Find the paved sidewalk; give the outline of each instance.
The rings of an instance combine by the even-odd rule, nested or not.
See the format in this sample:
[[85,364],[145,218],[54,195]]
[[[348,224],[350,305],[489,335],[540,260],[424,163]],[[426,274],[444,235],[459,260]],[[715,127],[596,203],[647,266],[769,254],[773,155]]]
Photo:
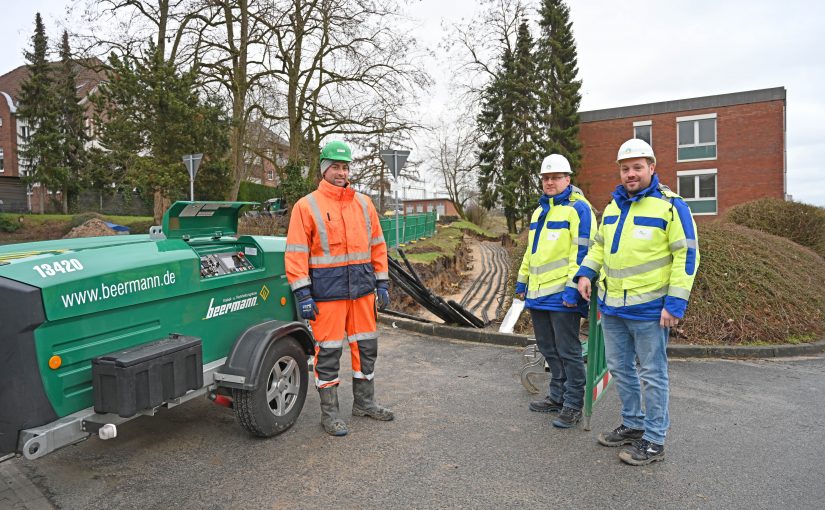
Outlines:
[[15,459],[0,463],[0,510],[53,510],[54,508],[44,496],[15,465]]

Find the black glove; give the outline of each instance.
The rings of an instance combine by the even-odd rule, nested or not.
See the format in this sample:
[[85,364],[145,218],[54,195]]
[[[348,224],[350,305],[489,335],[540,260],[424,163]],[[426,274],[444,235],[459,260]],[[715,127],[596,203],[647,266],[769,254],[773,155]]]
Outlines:
[[303,319],[310,320],[315,320],[317,315],[319,314],[319,310],[311,294],[309,287],[304,287],[295,291],[294,294],[299,303],[300,314]]

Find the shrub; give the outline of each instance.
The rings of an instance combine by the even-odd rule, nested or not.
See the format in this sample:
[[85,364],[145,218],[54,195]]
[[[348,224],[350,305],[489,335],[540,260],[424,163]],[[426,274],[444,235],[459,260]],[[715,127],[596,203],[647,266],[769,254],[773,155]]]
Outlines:
[[0,232],[4,232],[11,233],[16,231],[21,228],[21,224],[17,221],[15,217],[6,215],[0,215]]
[[262,203],[269,199],[278,197],[282,192],[277,188],[262,185],[246,181],[241,181],[238,196],[238,201],[258,202]]
[[471,204],[464,209],[466,219],[471,222],[478,226],[483,227],[485,224],[488,214],[487,210],[475,204]]
[[821,256],[825,258],[825,208],[795,202],[791,202],[770,198],[766,198],[734,206],[728,210],[726,217],[728,221],[757,230],[789,239],[794,242],[813,250]]
[[682,338],[675,341],[694,343],[740,344],[757,342],[782,343],[798,338],[819,337],[825,330],[825,295],[820,291],[825,283],[825,265],[816,253],[787,239],[747,228],[730,222],[714,222],[700,225],[699,232],[701,260],[684,323],[677,326],[675,333]]

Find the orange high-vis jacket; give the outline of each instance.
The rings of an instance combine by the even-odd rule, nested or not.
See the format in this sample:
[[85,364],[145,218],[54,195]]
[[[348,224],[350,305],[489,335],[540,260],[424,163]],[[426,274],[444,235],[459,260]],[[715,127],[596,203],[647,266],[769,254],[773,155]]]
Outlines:
[[337,187],[322,179],[317,190],[303,197],[294,205],[288,231],[285,258],[287,278],[293,291],[309,286],[314,300],[321,301],[356,299],[373,292],[376,288],[376,281],[388,280],[387,249],[377,212],[369,197],[355,191],[350,187]]

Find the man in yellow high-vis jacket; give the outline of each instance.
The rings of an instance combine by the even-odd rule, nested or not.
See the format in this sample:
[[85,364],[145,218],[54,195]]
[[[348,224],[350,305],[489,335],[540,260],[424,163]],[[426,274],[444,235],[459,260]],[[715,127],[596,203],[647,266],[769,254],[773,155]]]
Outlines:
[[579,336],[580,317],[588,314],[588,304],[579,294],[573,279],[594,237],[596,224],[590,205],[580,190],[570,184],[571,169],[566,157],[553,153],[544,159],[540,172],[543,194],[531,219],[527,248],[517,277],[516,294],[522,299],[526,298],[526,306],[530,312],[538,348],[550,366],[551,376],[547,396],[542,400],[531,402],[529,409],[538,412],[559,412],[558,417],[551,423],[558,428],[572,428],[581,420],[586,376]]
[[[644,140],[630,139],[620,147],[617,158],[622,183],[613,194],[613,199],[604,212],[596,239],[575,278],[582,296],[589,300],[591,292],[591,279],[599,279],[598,295],[608,368],[613,375],[622,404],[622,422],[616,429],[599,434],[598,441],[605,446],[631,445],[619,452],[620,460],[633,465],[643,465],[664,459],[664,442],[669,423],[668,405],[669,397],[668,365],[666,352],[669,330],[684,316],[699,261],[696,226],[686,202],[660,182],[655,172],[655,158],[652,147]],[[644,411],[642,407],[642,391],[644,395]]]

